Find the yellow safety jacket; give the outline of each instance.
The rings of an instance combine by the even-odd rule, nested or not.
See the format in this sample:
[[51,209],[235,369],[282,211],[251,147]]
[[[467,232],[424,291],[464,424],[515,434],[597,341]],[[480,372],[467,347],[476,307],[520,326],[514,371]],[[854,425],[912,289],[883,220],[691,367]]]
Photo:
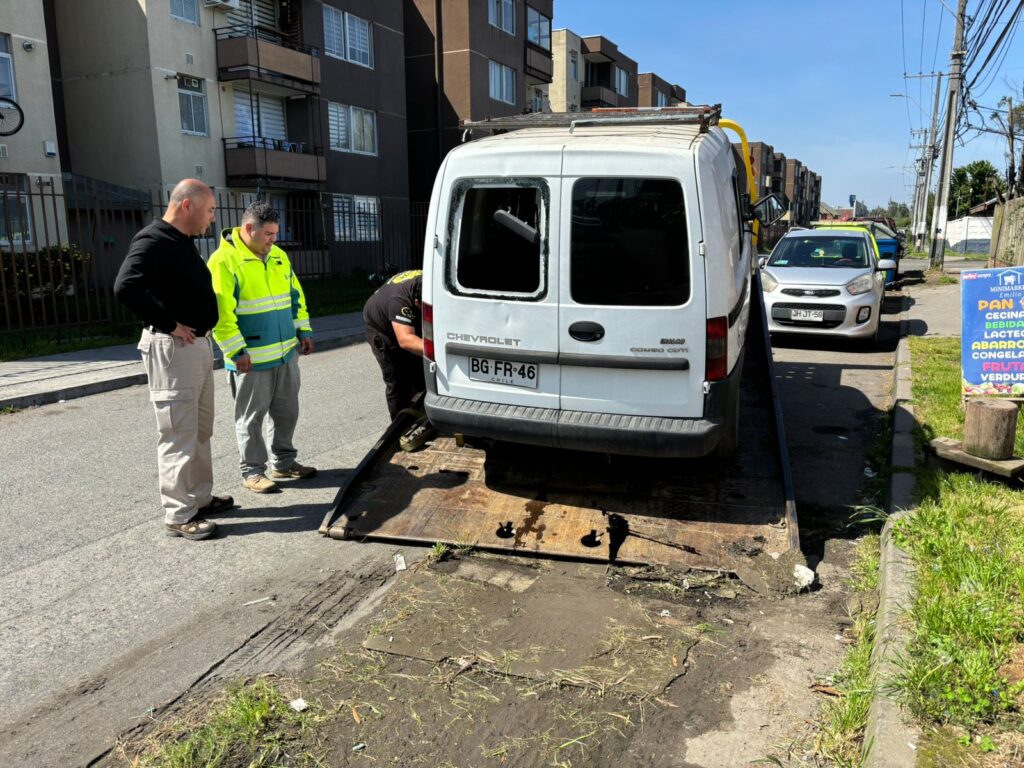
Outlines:
[[250,251],[243,242],[239,228],[222,231],[220,246],[210,257],[208,264],[218,305],[219,318],[212,335],[223,352],[226,369],[235,370],[234,359],[244,352],[250,356],[253,370],[270,369],[287,362],[296,352],[299,340],[312,334],[304,293],[285,252],[273,245],[264,261]]

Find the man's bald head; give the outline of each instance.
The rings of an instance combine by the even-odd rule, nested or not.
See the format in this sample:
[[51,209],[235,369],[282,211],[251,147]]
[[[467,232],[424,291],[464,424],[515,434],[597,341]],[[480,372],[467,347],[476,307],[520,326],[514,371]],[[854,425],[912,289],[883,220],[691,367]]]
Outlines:
[[172,190],[163,219],[185,234],[191,236],[203,235],[215,221],[216,202],[212,190],[202,181],[190,178],[180,181]]
[[181,181],[174,187],[170,195],[169,204],[179,205],[186,199],[192,200],[195,203],[200,203],[205,199],[207,195],[212,195],[212,192],[208,185],[198,179],[190,178]]

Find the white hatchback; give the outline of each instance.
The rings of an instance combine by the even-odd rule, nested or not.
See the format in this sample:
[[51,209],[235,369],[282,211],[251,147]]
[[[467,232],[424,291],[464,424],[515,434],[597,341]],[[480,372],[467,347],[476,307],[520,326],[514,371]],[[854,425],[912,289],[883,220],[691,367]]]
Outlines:
[[895,262],[887,259],[878,261],[866,232],[848,229],[792,230],[779,241],[762,267],[761,279],[770,333],[826,334],[855,338],[877,339],[884,292],[884,274],[886,269],[895,269]]

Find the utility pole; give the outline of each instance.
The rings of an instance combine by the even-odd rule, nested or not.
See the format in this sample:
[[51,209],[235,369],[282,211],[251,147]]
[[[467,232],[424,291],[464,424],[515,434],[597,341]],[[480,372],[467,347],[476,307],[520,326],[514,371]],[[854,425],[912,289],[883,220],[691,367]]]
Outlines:
[[967,0],[959,0],[958,5],[954,43],[952,47],[944,143],[940,166],[938,186],[933,217],[932,236],[930,251],[930,266],[941,268],[943,264],[946,239],[945,232],[948,216],[948,201],[958,109],[958,100],[964,54],[963,43]]
[[925,162],[925,175],[918,221],[914,230],[916,248],[920,250],[923,246],[925,232],[927,228],[927,196],[930,188],[933,168],[936,155],[936,136],[941,94],[942,72],[937,72],[937,78],[932,121],[928,141],[924,152]]

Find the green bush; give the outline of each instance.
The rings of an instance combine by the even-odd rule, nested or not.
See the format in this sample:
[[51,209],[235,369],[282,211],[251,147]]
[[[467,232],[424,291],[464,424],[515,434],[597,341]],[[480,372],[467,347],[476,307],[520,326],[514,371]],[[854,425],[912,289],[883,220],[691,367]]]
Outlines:
[[0,270],[2,274],[5,299],[46,299],[52,296],[73,296],[82,294],[86,289],[93,255],[84,252],[75,245],[54,245],[33,251],[9,250],[0,251]]

